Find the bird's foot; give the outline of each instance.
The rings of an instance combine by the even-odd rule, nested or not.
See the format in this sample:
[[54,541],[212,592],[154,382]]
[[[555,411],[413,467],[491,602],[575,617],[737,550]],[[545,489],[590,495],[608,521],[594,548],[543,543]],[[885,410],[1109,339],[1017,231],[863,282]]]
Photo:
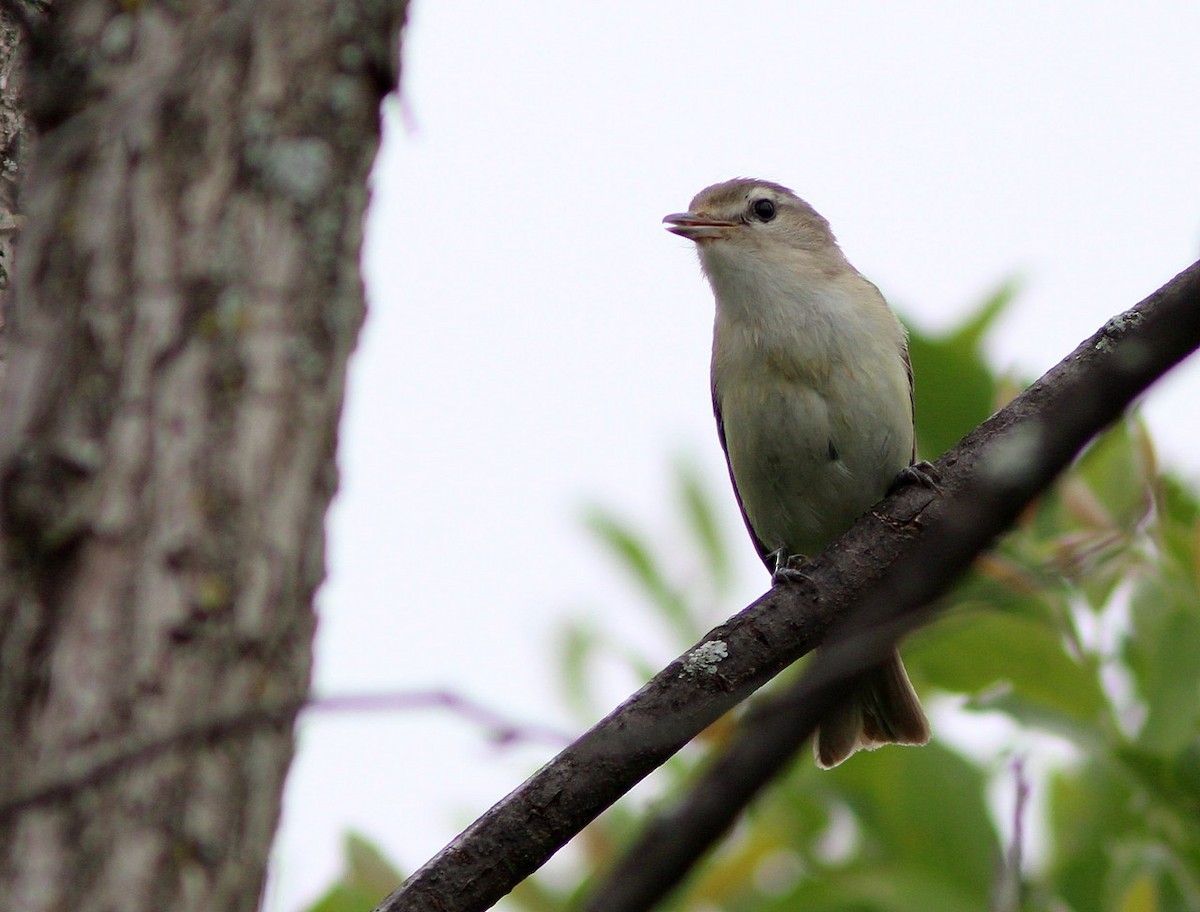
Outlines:
[[797,566],[803,563],[803,558],[798,555],[789,555],[785,548],[779,548],[768,556],[773,560],[774,566],[772,573],[772,585],[787,583],[795,584],[807,581],[809,577]]
[[888,489],[888,496],[905,487],[916,484],[940,493],[940,476],[936,468],[930,463],[926,461],[920,461],[904,468],[896,475]]

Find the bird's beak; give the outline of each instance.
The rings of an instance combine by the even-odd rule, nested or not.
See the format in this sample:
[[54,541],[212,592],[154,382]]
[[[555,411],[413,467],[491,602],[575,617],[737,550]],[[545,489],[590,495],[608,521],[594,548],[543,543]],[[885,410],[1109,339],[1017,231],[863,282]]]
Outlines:
[[720,238],[726,236],[727,230],[736,227],[737,223],[727,220],[685,212],[672,214],[665,217],[663,221],[668,231],[694,241],[715,238]]

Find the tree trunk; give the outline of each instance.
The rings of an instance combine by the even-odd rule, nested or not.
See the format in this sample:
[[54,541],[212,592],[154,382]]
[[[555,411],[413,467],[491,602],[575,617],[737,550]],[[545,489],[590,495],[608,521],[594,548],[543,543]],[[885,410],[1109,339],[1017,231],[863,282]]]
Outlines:
[[323,518],[337,482],[334,455],[346,364],[364,313],[358,265],[366,179],[378,143],[378,103],[391,87],[403,2],[196,0],[183,4],[63,0],[27,34],[5,30],[30,46],[25,95],[38,140],[23,180],[15,294],[7,309],[7,370],[0,411],[0,910],[250,910],[258,901],[293,743],[292,723],[309,683],[314,593],[323,576]]

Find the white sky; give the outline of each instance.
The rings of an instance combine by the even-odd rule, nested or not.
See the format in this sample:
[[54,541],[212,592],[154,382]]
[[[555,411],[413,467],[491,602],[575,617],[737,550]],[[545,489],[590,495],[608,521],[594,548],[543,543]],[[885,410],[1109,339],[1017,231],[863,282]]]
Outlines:
[[[565,617],[585,613],[672,658],[578,522],[583,503],[599,500],[671,540],[670,458],[690,453],[722,492],[733,535],[742,536],[710,416],[707,369],[713,306],[689,243],[664,232],[659,222],[708,184],[738,175],[774,179],[795,189],[830,219],[848,256],[905,315],[926,327],[950,326],[1002,279],[1019,274],[1026,286],[993,343],[997,365],[1039,375],[1111,316],[1148,294],[1200,255],[1200,3],[1007,2],[1003,3],[614,2],[595,4],[415,0],[403,54],[406,125],[391,104],[364,256],[372,309],[353,369],[340,454],[344,483],[330,520],[330,579],[321,596],[316,693],[452,688],[516,719],[577,728],[557,699],[553,636]],[[412,870],[553,753],[541,746],[496,751],[467,722],[430,712],[306,717],[288,792],[269,909],[291,912],[326,886],[338,870],[341,832],[357,827]],[[1184,369],[1151,394],[1147,409],[1167,460],[1200,477],[1195,410],[1200,371]],[[724,613],[735,612],[768,584],[745,539],[743,585]],[[614,685],[614,705],[637,682]]]

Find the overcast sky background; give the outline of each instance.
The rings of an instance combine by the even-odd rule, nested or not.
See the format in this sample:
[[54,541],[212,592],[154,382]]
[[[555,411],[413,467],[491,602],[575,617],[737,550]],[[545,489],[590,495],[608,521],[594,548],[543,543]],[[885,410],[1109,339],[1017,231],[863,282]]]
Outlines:
[[[589,613],[668,660],[673,656],[579,522],[583,504],[598,501],[632,517],[666,543],[673,541],[670,460],[689,454],[719,491],[733,536],[743,536],[712,424],[707,374],[713,304],[689,243],[664,232],[659,221],[706,185],[735,176],[765,177],[792,187],[829,218],[849,258],[907,318],[926,328],[949,328],[1002,280],[1019,275],[1025,288],[991,340],[996,365],[1034,376],[1048,369],[1111,316],[1145,296],[1200,256],[1200,3],[964,3],[624,2],[589,4],[415,0],[403,50],[402,104],[389,104],[364,257],[371,311],[353,366],[340,450],[343,486],[330,518],[330,578],[321,595],[316,694],[451,688],[515,719],[579,729],[558,700],[553,644],[565,617]],[[307,715],[301,724],[267,908],[292,912],[327,886],[338,870],[341,832],[359,828],[411,871],[555,752],[542,744],[497,751],[469,724],[440,712]],[[1153,390],[1145,406],[1166,461],[1200,478],[1196,413],[1200,373],[1193,365]],[[746,538],[741,583],[725,614],[758,596],[768,582]],[[614,682],[613,704],[637,683]]]

